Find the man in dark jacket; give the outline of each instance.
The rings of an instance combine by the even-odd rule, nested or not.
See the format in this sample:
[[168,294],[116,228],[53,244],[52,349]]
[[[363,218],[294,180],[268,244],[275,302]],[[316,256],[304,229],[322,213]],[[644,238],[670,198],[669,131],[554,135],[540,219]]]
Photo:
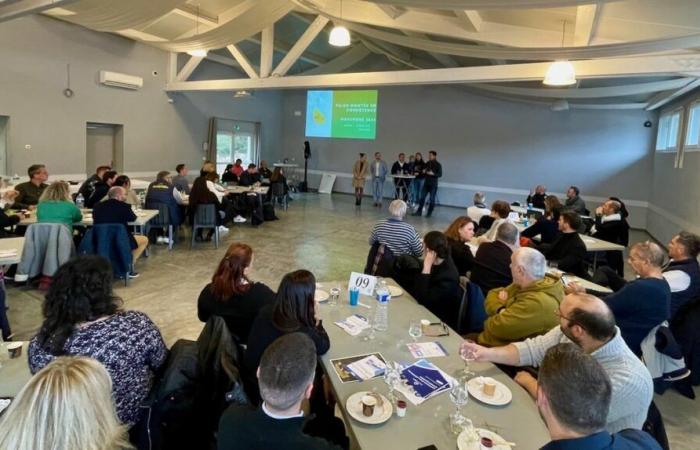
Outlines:
[[[621,211],[621,204],[614,200],[608,200],[601,206],[596,209],[596,215],[595,232],[591,235],[598,239],[622,245],[626,245],[629,233],[629,226],[622,216]],[[624,276],[624,265],[622,251],[609,251],[605,253],[608,265],[616,271],[620,276]]]
[[84,200],[89,199],[94,191],[94,186],[98,183],[102,181],[102,178],[105,172],[111,170],[111,166],[99,166],[96,170],[95,174],[91,175],[80,187],[77,194],[82,194]]
[[513,249],[518,241],[518,230],[511,222],[505,222],[497,228],[496,239],[494,242],[485,242],[479,246],[474,259],[474,266],[471,272],[470,280],[479,286],[482,290],[484,295],[487,295],[489,290],[499,287],[504,287],[509,285],[513,282],[510,266]]
[[580,215],[587,215],[588,213],[584,200],[580,196],[580,191],[578,187],[574,186],[570,186],[567,191],[565,203],[565,207],[572,210],[576,212]]
[[[219,424],[218,450],[264,450],[278,448],[290,450],[315,450],[340,449],[329,441],[305,434],[304,429],[306,422],[302,408],[302,402],[311,397],[317,361],[316,349],[312,340],[303,333],[291,333],[278,338],[264,352],[257,371],[261,397],[263,401],[260,407],[255,410],[237,405],[230,406],[223,414]],[[327,431],[334,427],[325,427]]]
[[94,184],[93,191],[90,197],[85,199],[85,207],[92,208],[106,196],[109,190],[112,186],[118,175],[119,174],[115,171],[108,170],[103,173],[102,180]]
[[423,173],[425,177],[425,181],[420,196],[418,208],[413,215],[418,216],[422,216],[422,211],[427,195],[430,195],[430,199],[427,212],[426,217],[430,217],[433,211],[435,204],[438,187],[438,180],[442,175],[442,166],[436,159],[437,152],[431,150],[429,153],[429,159],[425,166]]
[[246,171],[242,172],[239,178],[239,185],[244,186],[251,186],[255,184],[261,182],[261,176],[257,169],[256,165],[251,163]]
[[587,278],[585,263],[587,251],[584,243],[577,231],[581,225],[581,220],[578,214],[569,210],[565,210],[560,214],[558,225],[560,233],[551,244],[542,244],[537,247],[545,256],[550,262],[556,262],[559,270],[579,276]]
[[[125,202],[126,198],[126,191],[123,187],[115,186],[108,191],[108,200],[97,203],[93,209],[93,222],[96,224],[103,224],[110,223],[123,224],[127,231],[129,238],[132,251],[133,261],[135,263],[146,248],[148,244],[148,237],[140,235],[134,235],[128,225],[129,222],[133,222],[138,218],[129,204]],[[139,275],[133,271],[130,275],[132,278]]]

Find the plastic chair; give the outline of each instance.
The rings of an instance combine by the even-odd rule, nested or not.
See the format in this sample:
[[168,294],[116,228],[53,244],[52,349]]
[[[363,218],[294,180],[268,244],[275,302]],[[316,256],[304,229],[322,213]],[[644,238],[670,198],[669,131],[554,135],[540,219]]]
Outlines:
[[196,208],[193,218],[192,230],[191,249],[194,246],[197,229],[214,229],[214,238],[215,248],[218,248],[219,242],[219,231],[217,223],[217,217],[218,213],[214,204],[199,204]]
[[270,188],[273,203],[281,198],[282,198],[283,202],[283,207],[286,212],[288,206],[288,202],[284,184],[280,182],[274,182],[276,183],[271,183]]
[[152,209],[158,209],[159,214],[148,222],[146,234],[148,235],[153,228],[167,230],[169,240],[168,249],[171,250],[174,243],[174,237],[173,226],[170,217],[170,210],[167,204],[163,203],[154,203],[150,205]]

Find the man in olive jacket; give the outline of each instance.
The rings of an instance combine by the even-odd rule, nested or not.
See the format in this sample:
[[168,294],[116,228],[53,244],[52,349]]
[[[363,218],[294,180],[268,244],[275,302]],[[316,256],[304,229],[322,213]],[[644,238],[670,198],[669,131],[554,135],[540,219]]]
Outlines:
[[531,248],[518,248],[511,257],[511,271],[514,283],[504,288],[492,289],[485,298],[485,309],[488,317],[484,323],[484,331],[479,334],[477,343],[487,346],[501,346],[545,333],[558,324],[558,318],[555,312],[558,308],[564,296],[563,286],[559,281],[545,276],[546,266],[546,259],[540,252]]

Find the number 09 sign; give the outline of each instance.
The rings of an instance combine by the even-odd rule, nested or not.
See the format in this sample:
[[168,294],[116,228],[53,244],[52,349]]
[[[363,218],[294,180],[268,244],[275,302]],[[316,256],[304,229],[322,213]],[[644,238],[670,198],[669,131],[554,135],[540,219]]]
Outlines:
[[377,279],[375,276],[368,275],[356,272],[352,272],[349,281],[348,290],[354,289],[358,289],[361,294],[365,295],[372,296]]

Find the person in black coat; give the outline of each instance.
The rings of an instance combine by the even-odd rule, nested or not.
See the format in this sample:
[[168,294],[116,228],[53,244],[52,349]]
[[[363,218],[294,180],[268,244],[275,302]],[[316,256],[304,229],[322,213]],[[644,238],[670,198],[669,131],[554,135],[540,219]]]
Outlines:
[[251,281],[248,277],[253,259],[253,251],[251,247],[242,243],[236,242],[231,244],[220,262],[211,282],[204,287],[199,296],[197,305],[199,321],[206,322],[212,316],[221,316],[225,321],[230,332],[241,344],[246,344],[252,324],[261,309],[274,303],[275,293],[265,284]]
[[545,198],[545,214],[532,225],[522,231],[521,236],[531,239],[539,235],[540,237],[540,243],[547,244],[552,243],[559,233],[559,219],[560,213],[563,207],[556,196],[550,195]]
[[[622,205],[618,202],[614,200],[608,200],[601,206],[596,209],[595,227],[595,231],[591,236],[605,241],[626,246],[629,239],[629,226],[622,216]],[[624,276],[624,263],[621,251],[607,251],[606,256],[607,263],[621,276]]]
[[257,183],[261,183],[261,176],[257,169],[256,165],[251,163],[248,166],[247,170],[242,173],[239,178],[239,185],[244,186],[251,186]]
[[11,205],[18,193],[13,190],[9,190],[3,194],[0,203],[0,238],[8,237],[12,237],[12,234],[8,232],[5,228],[13,226],[20,222],[20,220],[25,216],[22,214],[17,214],[7,215],[4,210],[7,205]]
[[480,287],[485,296],[493,288],[509,286],[512,282],[512,274],[510,268],[511,258],[513,251],[518,241],[518,231],[515,225],[509,222],[505,222],[498,228],[495,242],[486,242],[480,245],[476,253],[474,261],[474,266],[471,272],[470,280]]
[[583,278],[588,278],[585,261],[587,255],[587,251],[584,243],[577,231],[581,225],[581,220],[579,215],[575,212],[571,210],[566,210],[561,213],[558,221],[560,233],[551,244],[541,244],[536,248],[544,254],[548,261],[557,263],[557,268],[563,272],[570,273]]
[[[394,162],[391,168],[391,175],[410,175],[413,167],[405,161],[405,155],[403,152],[398,155],[398,160]],[[394,178],[395,191],[400,194],[397,198],[407,201],[408,199],[408,191],[410,187],[410,179],[402,178]]]
[[85,200],[89,199],[94,191],[94,185],[102,181],[103,176],[105,172],[111,170],[111,166],[99,166],[96,170],[95,174],[91,175],[80,187],[77,194],[81,194]]
[[474,222],[467,216],[460,216],[455,219],[450,226],[446,229],[444,233],[447,239],[451,252],[451,256],[460,276],[464,275],[472,269],[474,262],[474,256],[471,248],[468,244],[474,235]]
[[546,187],[543,185],[536,185],[534,193],[530,193],[527,198],[527,203],[532,205],[532,207],[542,209],[546,209],[545,201],[547,196],[546,191]]
[[[239,179],[239,178],[233,171],[233,164],[227,164],[227,165],[221,177],[222,184],[223,183],[237,183]],[[203,173],[202,176],[204,175]]]
[[[314,381],[317,358],[314,342],[304,333],[296,332],[280,336],[266,348],[261,358],[259,368],[256,370],[263,402],[258,409],[233,404],[225,411],[220,420],[217,439],[219,450],[264,450],[282,448],[289,450],[329,450],[342,448],[321,437],[313,437],[308,434],[310,428],[322,429],[324,435],[330,437],[336,429],[335,442],[341,441],[346,448],[348,442],[341,422],[332,416],[314,417],[309,421],[305,420],[302,404],[305,400],[309,400],[315,387]],[[326,422],[323,426],[312,426],[319,420]]]
[[85,208],[92,208],[105,197],[116,179],[118,175],[118,172],[109,170],[104,173],[101,181],[94,184],[94,188],[92,193],[89,198],[85,198]]

